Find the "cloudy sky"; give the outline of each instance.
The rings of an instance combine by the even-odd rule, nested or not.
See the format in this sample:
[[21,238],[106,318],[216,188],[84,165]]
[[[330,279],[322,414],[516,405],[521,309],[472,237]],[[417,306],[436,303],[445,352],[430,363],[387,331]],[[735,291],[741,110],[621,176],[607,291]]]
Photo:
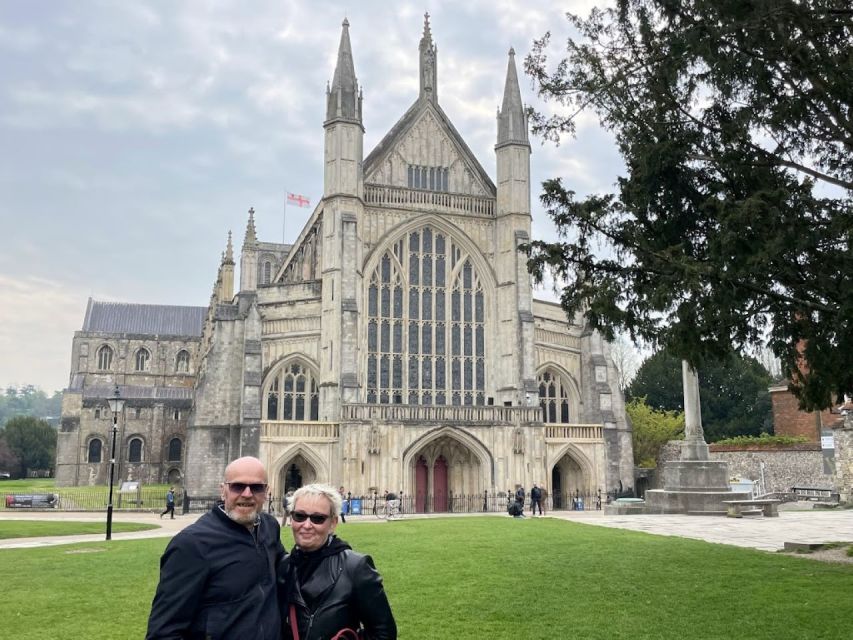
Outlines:
[[[564,11],[586,13],[594,0],[539,1],[491,0],[401,2],[312,0],[187,0],[135,1],[55,0],[0,3],[0,263],[0,385],[36,384],[49,393],[68,384],[72,334],[81,327],[88,298],[125,302],[206,305],[229,229],[239,253],[249,207],[254,207],[261,240],[281,242],[284,192],[309,196],[313,207],[322,191],[322,152],[325,86],[332,77],[343,18],[348,17],[356,72],[364,91],[365,155],[418,97],[418,46],[427,10],[438,51],[438,92],[441,105],[494,180],[495,113],[502,96],[509,47],[515,47],[520,65],[535,39],[550,30],[561,47],[569,33]],[[534,237],[549,237],[553,231],[535,196],[542,179],[560,175],[580,194],[611,189],[620,163],[609,136],[591,120],[559,148],[533,140]],[[311,210],[289,208],[283,235],[293,241]],[[528,79],[520,77],[524,101],[539,106]]]

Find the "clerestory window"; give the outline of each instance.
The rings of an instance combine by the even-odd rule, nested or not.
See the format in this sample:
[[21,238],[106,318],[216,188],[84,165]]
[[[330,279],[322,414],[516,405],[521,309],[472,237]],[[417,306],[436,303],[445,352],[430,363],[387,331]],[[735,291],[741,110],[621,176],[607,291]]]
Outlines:
[[308,367],[299,362],[291,362],[279,368],[272,376],[270,383],[265,387],[264,419],[273,420],[280,420],[317,421],[319,416],[319,395],[316,377]]
[[407,175],[408,188],[445,192],[449,191],[448,187],[449,169],[445,167],[434,167],[413,165],[409,165]]

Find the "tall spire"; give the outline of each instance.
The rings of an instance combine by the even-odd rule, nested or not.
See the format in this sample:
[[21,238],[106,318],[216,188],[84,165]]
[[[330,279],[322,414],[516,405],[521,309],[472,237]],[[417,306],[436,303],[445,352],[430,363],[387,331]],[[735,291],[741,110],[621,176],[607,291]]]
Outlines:
[[515,59],[515,50],[511,48],[508,55],[509,56],[503,100],[501,108],[498,113],[498,125],[497,146],[507,143],[529,144],[527,116],[522,103],[517,74]]
[[248,212],[249,216],[246,231],[244,238],[244,245],[250,243],[254,243],[257,239],[254,218],[254,209],[250,208]]
[[225,256],[224,254],[224,263],[234,265],[233,251],[232,240],[232,233],[229,229],[228,234]]
[[362,100],[354,70],[353,59],[349,35],[349,23],[346,17],[342,23],[342,32],[339,46],[337,63],[330,88],[327,85],[327,109],[326,120],[345,119],[361,122],[362,116],[361,104]]
[[419,45],[420,73],[420,98],[425,98],[437,102],[437,47],[433,44],[429,21],[429,14],[425,12],[424,19],[424,31]]

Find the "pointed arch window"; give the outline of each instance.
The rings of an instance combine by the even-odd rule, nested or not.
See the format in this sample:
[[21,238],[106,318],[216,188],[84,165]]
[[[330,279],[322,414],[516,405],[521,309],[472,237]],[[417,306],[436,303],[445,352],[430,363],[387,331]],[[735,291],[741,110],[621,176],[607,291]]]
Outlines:
[[317,421],[319,417],[319,396],[316,376],[312,370],[303,363],[291,361],[276,370],[264,392],[264,419],[277,420]]
[[272,276],[272,264],[269,260],[263,261],[262,269],[262,273],[261,284],[267,285],[270,284]]
[[569,388],[561,376],[552,370],[546,370],[539,374],[537,381],[539,390],[540,405],[542,409],[542,421],[548,423],[569,423],[571,418],[570,411],[570,399]]
[[113,349],[107,345],[103,345],[98,350],[97,355],[98,369],[103,371],[110,370],[112,366],[113,354]]
[[135,355],[135,370],[139,372],[148,371],[150,367],[150,352],[144,348],[140,348]]
[[88,444],[87,459],[87,463],[101,463],[102,459],[102,455],[103,443],[101,439],[97,438],[93,438]]
[[485,405],[485,350],[486,300],[480,276],[466,252],[443,233],[428,226],[410,232],[388,249],[369,278],[367,293],[367,403],[380,403]]
[[128,444],[128,454],[127,461],[133,463],[137,463],[142,462],[143,452],[143,439],[136,437],[130,440]]
[[189,352],[185,350],[180,350],[176,357],[176,371],[179,373],[189,373],[190,356]]

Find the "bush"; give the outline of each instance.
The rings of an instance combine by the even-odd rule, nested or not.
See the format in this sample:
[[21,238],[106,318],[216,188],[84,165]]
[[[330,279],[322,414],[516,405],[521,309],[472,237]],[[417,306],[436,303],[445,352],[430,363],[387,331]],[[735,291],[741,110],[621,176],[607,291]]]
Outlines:
[[737,436],[716,441],[712,444],[721,445],[731,445],[738,446],[755,445],[772,447],[806,443],[809,442],[808,438],[801,436],[789,436],[771,435],[763,432],[760,436]]

